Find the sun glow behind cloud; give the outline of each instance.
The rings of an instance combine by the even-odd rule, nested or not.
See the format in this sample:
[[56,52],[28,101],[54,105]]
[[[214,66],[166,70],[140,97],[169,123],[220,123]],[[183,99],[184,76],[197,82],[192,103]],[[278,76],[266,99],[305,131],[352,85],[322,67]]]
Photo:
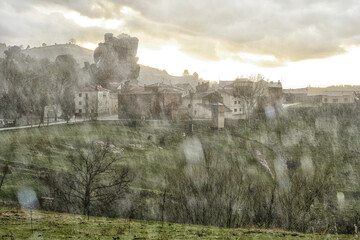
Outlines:
[[160,49],[150,49],[140,48],[138,52],[139,60],[140,64],[167,70],[168,74],[181,75],[186,68],[190,73],[197,72],[202,78],[213,81],[224,80],[232,80],[237,77],[250,75],[259,73],[267,77],[272,81],[282,80],[284,87],[289,88],[312,86],[322,86],[346,84],[356,85],[360,85],[360,74],[358,70],[358,64],[360,61],[360,48],[353,46],[347,49],[348,53],[324,59],[315,59],[288,63],[284,66],[272,68],[262,68],[251,63],[251,61],[258,60],[275,60],[270,56],[266,56],[247,54],[242,54],[241,57],[250,61],[241,62],[230,58],[218,61],[206,61],[197,59],[179,51],[179,48],[175,46],[165,46]]
[[[144,47],[144,45],[152,45],[148,42],[141,44],[144,39],[140,38],[138,54],[140,64],[164,70],[173,75],[181,75],[186,68],[190,73],[197,72],[201,78],[214,81],[223,80],[231,80],[241,76],[247,76],[259,73],[267,77],[272,81],[283,80],[284,87],[322,86],[334,84],[360,84],[360,75],[354,63],[359,62],[360,50],[356,47],[351,47],[347,49],[348,53],[327,58],[306,60],[295,62],[279,62],[275,56],[241,52],[232,54],[229,56],[222,56],[220,60],[215,61],[199,59],[182,51],[180,46],[171,43],[154,48]],[[117,19],[91,18],[86,17],[77,12],[72,11],[62,12],[66,20],[67,18],[83,28],[92,27],[98,27],[112,31],[116,35],[121,32],[126,30],[125,20]],[[123,16],[132,16],[138,14],[128,7],[123,7],[120,11]],[[80,45],[88,49],[94,50],[98,44],[94,42],[79,42]],[[272,67],[261,67],[261,61]],[[130,35],[137,36],[137,34],[131,32]],[[146,40],[151,41],[151,38]]]
[[107,29],[116,29],[124,25],[124,22],[118,19],[105,19],[103,18],[93,19],[83,16],[76,12],[68,12],[70,13],[65,13],[64,16],[65,18],[73,20],[75,23],[82,27],[101,27]]
[[[201,78],[214,81],[223,80],[231,80],[241,76],[247,76],[259,73],[267,77],[272,81],[283,80],[284,87],[322,86],[337,84],[360,84],[360,75],[357,69],[356,63],[360,61],[360,49],[354,46],[347,48],[347,53],[327,58],[306,60],[295,62],[284,62],[275,67],[261,67],[260,62],[277,63],[276,56],[247,53],[238,53],[228,57],[224,57],[218,61],[202,60],[180,51],[181,47],[176,45],[166,45],[156,48],[142,47],[142,39],[140,39],[138,54],[140,64],[164,70],[173,75],[181,75],[186,68],[190,73],[197,72]],[[99,27],[106,29],[113,30],[114,34],[120,33],[119,28],[125,27],[123,21],[118,19],[92,19],[82,16],[76,12],[65,12],[64,16],[83,28],[92,27]],[[88,49],[94,50],[98,44],[93,42],[80,42],[79,44]],[[135,14],[131,8],[123,7],[121,13],[127,15]],[[128,33],[136,37],[136,33]],[[143,45],[150,45],[148,43]]]
[[95,50],[97,48],[98,44],[87,42],[85,43],[79,43],[79,45],[87,49],[91,50]]
[[[139,64],[145,65],[167,71],[170,75],[181,75],[186,68],[190,73],[197,72],[201,78],[212,81],[225,80],[232,80],[238,77],[245,77],[254,74],[261,74],[273,81],[282,80],[284,88],[292,88],[310,86],[325,86],[332,85],[349,84],[353,85],[360,84],[360,75],[358,70],[358,64],[360,61],[360,48],[355,46],[348,48],[347,53],[325,59],[317,59],[288,63],[284,66],[273,68],[263,68],[255,65],[251,62],[258,60],[274,60],[273,56],[265,56],[249,54],[243,54],[239,55],[243,59],[247,59],[250,61],[237,61],[230,57],[219,61],[207,61],[198,59],[188,55],[180,51],[178,46],[174,45],[165,45],[158,49],[154,49],[141,47],[141,42],[138,50]],[[87,42],[79,44],[83,47],[94,50],[98,44]]]
[[161,70],[165,69],[169,74],[176,75],[181,75],[186,68],[190,73],[197,72],[202,79],[217,81],[220,79],[226,79],[230,80],[235,78],[241,74],[253,74],[256,68],[250,65],[235,61],[230,58],[218,61],[208,61],[197,59],[184,53],[179,50],[179,47],[172,45],[162,46],[162,49],[155,49],[139,48],[138,53],[139,59],[139,63],[145,65],[161,69]]

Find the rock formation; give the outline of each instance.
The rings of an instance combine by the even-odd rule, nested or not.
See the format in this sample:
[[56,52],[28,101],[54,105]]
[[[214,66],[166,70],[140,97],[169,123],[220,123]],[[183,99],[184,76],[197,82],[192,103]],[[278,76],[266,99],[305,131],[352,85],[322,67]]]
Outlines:
[[94,60],[98,71],[96,75],[99,83],[106,87],[110,88],[113,83],[120,85],[126,82],[136,84],[138,76],[140,71],[140,67],[137,63],[138,59],[136,56],[137,54],[138,44],[139,40],[126,34],[122,34],[115,38],[112,33],[106,33],[104,39],[105,37],[105,43],[99,43],[99,46],[95,49],[94,56]]

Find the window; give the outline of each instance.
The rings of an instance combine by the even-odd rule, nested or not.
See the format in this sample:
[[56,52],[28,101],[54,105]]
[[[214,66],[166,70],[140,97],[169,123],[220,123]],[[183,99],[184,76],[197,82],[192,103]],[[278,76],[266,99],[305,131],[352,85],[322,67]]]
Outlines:
[[234,104],[237,104],[237,101],[234,101]]
[[337,103],[338,101],[338,99],[333,99],[333,103]]
[[82,105],[82,103],[83,102],[79,101],[79,105]]
[[85,97],[86,95],[86,99],[88,99],[88,93],[86,93]]
[[82,109],[79,109],[79,113],[82,113]]
[[239,108],[239,112],[243,111],[241,110],[243,109]]
[[328,99],[326,98],[324,98],[324,102],[328,102]]
[[237,109],[235,107],[234,112],[237,112]]
[[82,93],[79,93],[79,97],[82,97]]

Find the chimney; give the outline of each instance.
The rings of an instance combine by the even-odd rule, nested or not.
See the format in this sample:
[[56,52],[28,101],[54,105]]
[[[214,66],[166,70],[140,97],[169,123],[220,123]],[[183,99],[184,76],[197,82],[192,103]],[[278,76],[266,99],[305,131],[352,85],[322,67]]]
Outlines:
[[223,104],[219,103],[215,104],[214,103],[211,107],[212,119],[212,128],[217,130],[225,128],[224,127],[225,107]]

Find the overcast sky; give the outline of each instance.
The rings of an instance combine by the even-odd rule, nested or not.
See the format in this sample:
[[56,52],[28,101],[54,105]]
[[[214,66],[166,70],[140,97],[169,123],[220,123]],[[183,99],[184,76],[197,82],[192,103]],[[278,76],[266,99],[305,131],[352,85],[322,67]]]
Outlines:
[[202,78],[210,80],[231,80],[237,77],[260,73],[274,81],[282,79],[284,87],[321,86],[339,84],[360,84],[360,1],[356,0],[0,0],[0,41],[10,45],[40,46],[44,42],[50,44],[67,42],[72,36],[80,45],[94,49],[102,41],[104,33],[113,32],[115,36],[123,32],[139,38],[139,63],[161,69],[166,69],[170,74],[179,75],[186,69],[192,72],[197,71]]

